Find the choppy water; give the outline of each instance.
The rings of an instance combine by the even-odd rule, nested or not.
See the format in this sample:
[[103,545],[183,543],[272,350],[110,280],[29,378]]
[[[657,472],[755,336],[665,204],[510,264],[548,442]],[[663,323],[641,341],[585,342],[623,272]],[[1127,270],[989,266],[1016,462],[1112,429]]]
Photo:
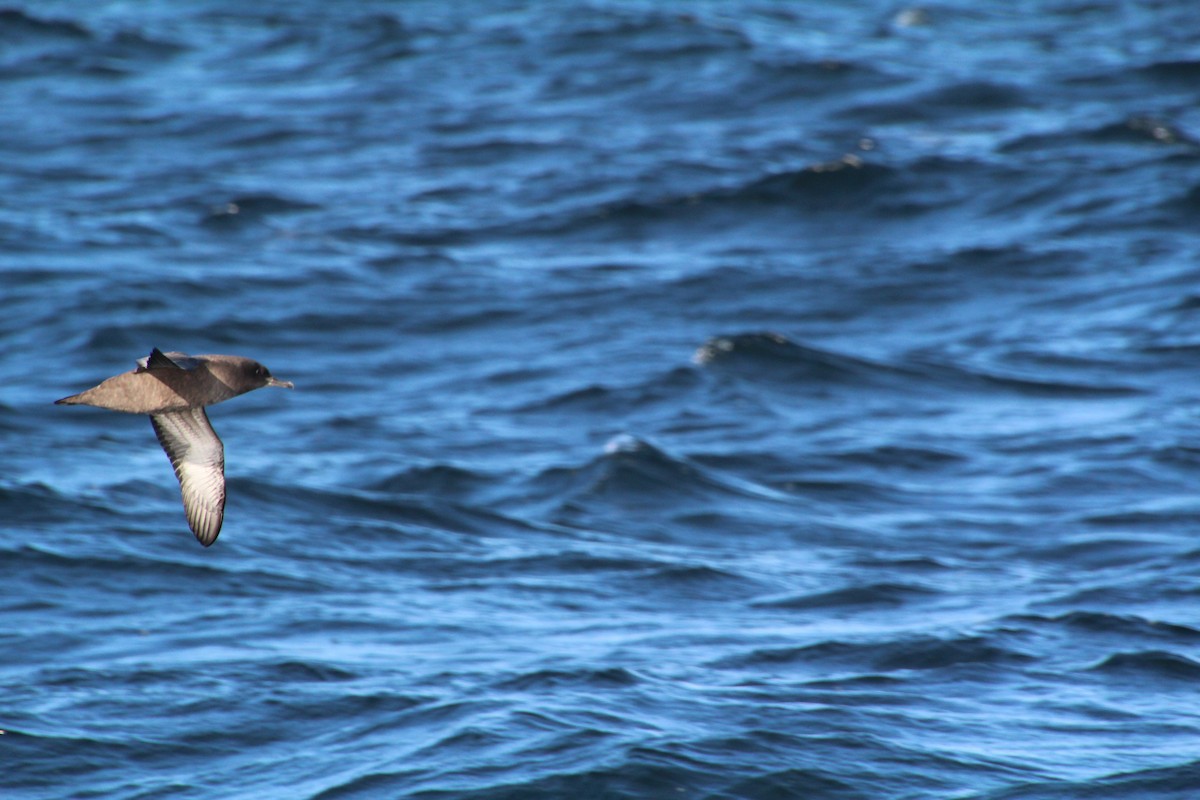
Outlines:
[[[1200,785],[1200,417],[1200,7],[1188,2],[1043,0],[991,5],[957,0],[911,9],[892,2],[256,3],[14,2],[0,13],[0,584],[0,792],[6,798],[948,798],[980,800],[1195,797]],[[221,540],[205,551],[189,535],[171,470],[146,419],[50,404],[129,367],[152,347],[255,356],[298,389],[250,393],[210,412],[226,446],[229,499]]]

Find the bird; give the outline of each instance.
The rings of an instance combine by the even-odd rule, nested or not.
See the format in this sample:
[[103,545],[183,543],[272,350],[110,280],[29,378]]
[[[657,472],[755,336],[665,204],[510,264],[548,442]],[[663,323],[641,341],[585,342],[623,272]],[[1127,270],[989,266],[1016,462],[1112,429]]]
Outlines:
[[155,347],[148,356],[137,360],[136,369],[109,378],[93,388],[55,401],[63,405],[87,405],[121,412],[148,415],[160,443],[170,460],[180,484],[184,508],[190,528],[201,545],[208,547],[214,543],[222,527],[225,502],[224,449],[205,412],[205,407],[265,386],[295,388],[293,383],[275,378],[265,366],[250,358],[226,355],[190,355],[175,351],[164,353]]

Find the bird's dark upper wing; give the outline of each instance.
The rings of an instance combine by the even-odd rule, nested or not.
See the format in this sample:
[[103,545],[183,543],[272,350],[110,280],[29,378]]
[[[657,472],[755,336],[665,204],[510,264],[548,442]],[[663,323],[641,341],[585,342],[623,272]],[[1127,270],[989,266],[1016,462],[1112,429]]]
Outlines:
[[190,371],[195,369],[202,363],[201,359],[192,357],[182,352],[174,351],[165,354],[157,348],[153,348],[150,355],[137,360],[138,367],[136,371],[140,372],[163,369],[170,370],[181,370]]

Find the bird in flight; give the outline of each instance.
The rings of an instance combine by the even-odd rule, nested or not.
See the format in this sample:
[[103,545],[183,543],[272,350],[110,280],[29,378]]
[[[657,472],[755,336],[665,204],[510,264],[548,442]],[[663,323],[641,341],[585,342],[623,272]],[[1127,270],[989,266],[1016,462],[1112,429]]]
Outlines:
[[160,443],[170,459],[181,487],[183,502],[190,528],[203,546],[210,546],[216,539],[222,526],[225,502],[224,457],[223,445],[210,423],[204,408],[264,386],[293,387],[293,383],[276,379],[265,366],[249,358],[225,355],[190,356],[180,352],[163,353],[155,347],[149,356],[138,360],[136,369],[115,376],[86,391],[57,400],[55,404],[88,405],[128,413],[149,415]]

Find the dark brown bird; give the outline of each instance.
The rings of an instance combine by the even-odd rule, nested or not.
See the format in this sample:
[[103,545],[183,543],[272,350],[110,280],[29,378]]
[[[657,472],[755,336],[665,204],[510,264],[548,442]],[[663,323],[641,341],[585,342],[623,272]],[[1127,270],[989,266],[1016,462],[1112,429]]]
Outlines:
[[210,423],[203,408],[265,386],[293,387],[292,383],[275,379],[266,367],[249,358],[225,355],[190,356],[179,352],[162,353],[156,347],[147,358],[139,359],[137,369],[113,377],[84,392],[57,400],[57,404],[83,404],[122,412],[149,415],[160,443],[170,459],[181,486],[183,501],[190,528],[203,546],[210,546],[216,539],[222,526],[225,501],[224,459],[222,443]]

